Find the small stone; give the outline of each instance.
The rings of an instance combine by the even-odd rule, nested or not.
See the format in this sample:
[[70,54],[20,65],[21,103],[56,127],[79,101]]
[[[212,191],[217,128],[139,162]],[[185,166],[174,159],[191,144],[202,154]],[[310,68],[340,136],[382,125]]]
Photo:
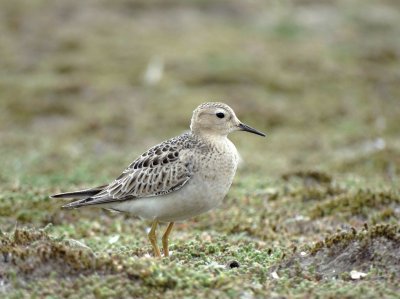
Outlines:
[[90,251],[92,251],[92,249],[82,242],[74,239],[66,239],[65,238],[64,243],[73,248],[79,248],[86,249]]
[[111,237],[110,237],[108,241],[110,243],[108,244],[113,244],[117,242],[119,240],[120,236],[121,235],[115,235]]
[[227,266],[232,269],[235,268],[239,268],[240,266],[239,262],[235,260],[231,260],[233,261],[228,262]]
[[280,278],[276,271],[275,271],[271,273],[271,277],[274,279],[280,279]]
[[365,277],[366,276],[368,275],[365,273],[354,270],[353,269],[350,273],[350,277],[354,280],[357,280]]

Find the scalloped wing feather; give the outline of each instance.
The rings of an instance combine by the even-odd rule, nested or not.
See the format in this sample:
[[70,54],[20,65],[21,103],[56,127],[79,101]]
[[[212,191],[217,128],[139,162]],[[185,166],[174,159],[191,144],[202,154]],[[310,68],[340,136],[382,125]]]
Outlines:
[[125,200],[162,195],[170,193],[183,187],[191,178],[193,171],[193,166],[191,162],[182,158],[182,153],[193,145],[193,140],[187,140],[187,133],[153,147],[143,154],[133,162],[129,166],[119,177],[99,193],[93,196],[73,202],[62,207],[67,208],[75,208],[88,205],[93,205],[124,201]]

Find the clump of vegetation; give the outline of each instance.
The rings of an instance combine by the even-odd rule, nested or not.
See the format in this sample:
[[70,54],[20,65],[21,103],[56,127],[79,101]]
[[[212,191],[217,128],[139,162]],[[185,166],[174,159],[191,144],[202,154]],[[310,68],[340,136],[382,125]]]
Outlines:
[[2,274],[7,276],[12,274],[25,277],[27,279],[34,277],[45,277],[50,274],[58,276],[88,274],[97,271],[111,273],[117,271],[119,266],[118,263],[110,258],[106,259],[100,257],[96,257],[92,251],[87,247],[80,243],[61,239],[57,240],[49,236],[45,229],[34,229],[16,228],[14,232],[9,235],[5,234],[1,236],[0,243],[1,245],[0,252],[3,256],[2,267],[6,272]]
[[[59,279],[63,279],[66,283],[81,287],[85,287],[85,281],[90,280],[94,282],[89,291],[93,294],[102,294],[104,290],[110,291],[111,287],[98,285],[101,280],[113,280],[117,279],[135,286],[142,285],[133,294],[143,292],[146,287],[156,287],[160,288],[173,287],[177,284],[171,279],[159,279],[159,271],[164,271],[162,267],[158,270],[154,268],[154,260],[146,259],[132,259],[126,254],[106,252],[96,254],[87,246],[76,240],[52,237],[48,232],[48,227],[41,229],[16,228],[11,234],[2,233],[0,237],[0,276],[3,280],[3,284],[11,289],[28,284],[36,294],[45,294],[45,290],[36,287],[35,282],[41,281],[42,285],[52,284]],[[69,292],[68,288],[62,288],[62,292],[67,296]],[[119,292],[126,295],[126,289],[122,288]]]
[[400,253],[400,225],[376,225],[370,228],[366,227],[360,231],[356,231],[354,228],[349,231],[331,234],[322,241],[317,242],[316,244],[298,251],[283,261],[274,270],[282,273],[286,273],[290,276],[300,276],[306,279],[315,280],[320,280],[326,278],[347,278],[350,271],[361,271],[368,274],[367,278],[373,279],[380,278],[392,280],[400,278],[400,269],[398,264]]
[[311,210],[309,214],[313,219],[327,216],[341,214],[349,216],[358,216],[367,219],[371,212],[380,209],[397,208],[400,204],[400,198],[398,194],[394,192],[373,192],[369,190],[359,190],[356,192],[347,192],[343,194],[340,194],[326,201],[319,203],[313,208]]
[[314,186],[312,187],[300,188],[290,191],[286,196],[305,202],[310,201],[319,201],[323,202],[346,192],[346,189],[340,187],[326,186]]
[[302,170],[304,171],[300,171],[290,172],[286,173],[281,176],[283,180],[288,181],[293,178],[296,178],[301,179],[306,186],[318,184],[325,184],[329,185],[331,184],[333,180],[332,176],[324,172],[312,170],[307,170],[309,171]]
[[287,197],[305,202],[312,201],[319,201],[324,202],[329,199],[338,195],[345,193],[346,189],[335,183],[333,177],[325,172],[312,170],[306,171],[308,170],[303,171],[299,171],[289,172],[281,176],[285,184],[287,190],[283,193],[284,197]]

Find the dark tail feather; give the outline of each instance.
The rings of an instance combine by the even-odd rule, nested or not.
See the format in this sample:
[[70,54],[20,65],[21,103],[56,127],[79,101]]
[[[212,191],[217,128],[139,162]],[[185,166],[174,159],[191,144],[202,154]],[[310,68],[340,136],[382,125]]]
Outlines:
[[82,199],[90,197],[95,195],[102,191],[107,185],[97,187],[83,190],[56,194],[50,196],[50,198],[67,198]]
[[85,197],[85,198],[77,200],[62,206],[61,208],[66,209],[73,209],[88,205],[86,203],[91,200],[91,197]]

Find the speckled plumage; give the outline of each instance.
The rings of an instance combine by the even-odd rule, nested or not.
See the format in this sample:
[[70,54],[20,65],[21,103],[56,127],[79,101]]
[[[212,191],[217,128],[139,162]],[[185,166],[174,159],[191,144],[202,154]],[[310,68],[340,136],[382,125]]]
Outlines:
[[[151,148],[130,164],[120,176],[96,195],[73,202],[64,206],[66,208],[76,208],[89,205],[99,205],[114,210],[136,214],[133,206],[141,206],[142,202],[138,203],[132,201],[142,201],[156,196],[159,201],[169,201],[175,195],[165,196],[170,193],[179,190],[191,181],[201,187],[198,192],[203,194],[208,192],[201,192],[205,188],[212,189],[214,194],[209,195],[215,199],[215,205],[210,203],[206,206],[211,208],[218,204],[226,194],[219,189],[227,190],[231,184],[239,159],[236,149],[232,143],[226,138],[218,142],[207,140],[188,132],[159,144]],[[184,220],[181,216],[175,215],[178,219],[170,219],[171,215],[155,212],[151,215],[145,212],[135,215],[144,218],[157,219],[161,221]],[[214,188],[200,182],[209,180],[219,184]],[[186,193],[186,189],[193,190],[190,185],[180,192]],[[221,179],[217,177],[218,172],[224,174]],[[197,195],[186,194],[189,196],[200,199]],[[193,203],[192,208],[198,207],[199,203]],[[180,207],[176,207],[174,211],[178,211]],[[192,200],[187,198],[188,203]]]
[[[80,198],[62,207],[67,208],[76,208],[95,205],[105,208],[128,213],[143,218],[155,221],[154,233],[157,221],[171,222],[183,220],[205,212],[215,207],[220,203],[227,193],[233,180],[239,161],[239,156],[234,145],[226,136],[233,131],[242,130],[265,136],[264,134],[240,122],[231,108],[225,104],[212,102],[200,105],[193,113],[191,124],[191,131],[163,142],[149,149],[129,165],[117,179],[107,185],[91,189],[55,195],[52,197]],[[154,239],[152,243],[154,248]]]

